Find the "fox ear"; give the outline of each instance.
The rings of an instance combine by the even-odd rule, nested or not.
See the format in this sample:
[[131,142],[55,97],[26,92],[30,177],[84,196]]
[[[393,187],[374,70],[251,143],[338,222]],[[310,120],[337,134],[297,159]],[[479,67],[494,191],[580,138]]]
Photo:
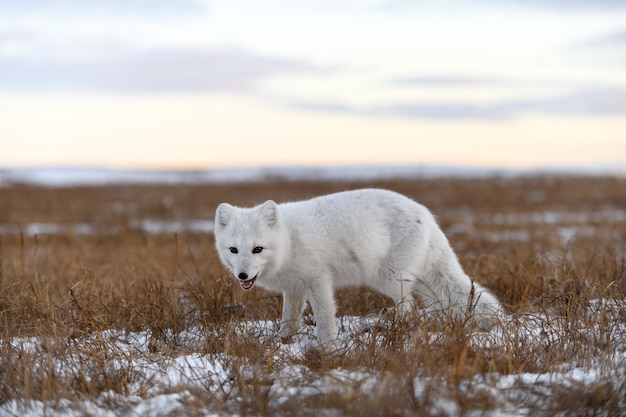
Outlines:
[[235,210],[234,207],[229,204],[225,203],[221,203],[218,207],[216,211],[216,224],[223,226],[227,226],[231,219]]
[[276,203],[271,200],[267,200],[261,207],[261,212],[260,216],[266,223],[269,227],[273,227],[276,223],[278,219],[278,208]]

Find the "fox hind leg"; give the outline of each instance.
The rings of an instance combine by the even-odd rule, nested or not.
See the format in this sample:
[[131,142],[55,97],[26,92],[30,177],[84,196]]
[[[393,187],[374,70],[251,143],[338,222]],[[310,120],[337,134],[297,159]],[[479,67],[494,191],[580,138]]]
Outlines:
[[407,274],[393,274],[385,276],[383,280],[375,288],[376,290],[389,297],[394,301],[396,308],[396,312],[403,315],[406,315],[416,310],[416,302],[413,296],[414,286],[414,282],[413,277],[408,278],[402,276]]

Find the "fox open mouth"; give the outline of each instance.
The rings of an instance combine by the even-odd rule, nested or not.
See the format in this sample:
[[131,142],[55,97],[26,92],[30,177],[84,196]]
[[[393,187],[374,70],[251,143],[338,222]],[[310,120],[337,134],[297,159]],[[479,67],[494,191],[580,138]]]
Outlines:
[[252,288],[257,278],[256,274],[253,278],[246,280],[240,280],[240,284],[241,286],[244,290],[248,290]]

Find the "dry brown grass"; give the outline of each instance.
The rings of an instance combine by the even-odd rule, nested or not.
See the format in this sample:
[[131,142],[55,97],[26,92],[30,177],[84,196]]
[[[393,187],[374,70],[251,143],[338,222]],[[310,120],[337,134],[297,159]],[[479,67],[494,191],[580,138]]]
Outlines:
[[[626,385],[615,381],[626,374],[624,362],[617,366],[606,358],[626,349],[626,335],[613,330],[626,327],[626,311],[610,301],[626,299],[626,180],[615,178],[532,178],[436,179],[371,183],[279,183],[212,185],[43,188],[17,185],[0,189],[0,294],[0,406],[14,400],[33,399],[61,409],[89,398],[123,415],[132,408],[119,398],[126,396],[150,397],[156,380],[135,366],[133,356],[110,342],[107,331],[146,332],[145,351],[134,353],[159,366],[191,352],[207,358],[220,355],[232,376],[219,383],[209,379],[190,384],[184,405],[185,415],[202,415],[211,412],[246,415],[317,415],[325,409],[332,415],[446,415],[503,409],[502,398],[537,415],[619,415],[626,412]],[[271,198],[280,202],[365,186],[385,187],[406,194],[433,210],[470,276],[491,289],[503,302],[512,316],[495,334],[479,335],[442,318],[421,313],[408,319],[396,318],[389,300],[366,289],[341,290],[337,295],[340,316],[371,316],[371,325],[355,329],[343,326],[351,348],[343,355],[283,355],[278,341],[258,328],[244,326],[256,320],[277,320],[280,314],[280,296],[258,289],[244,294],[219,263],[210,234],[188,232],[153,234],[138,229],[137,222],[146,219],[175,220],[212,219],[216,205],[223,201],[249,206]],[[517,392],[489,381],[496,375],[548,374],[564,367],[598,368],[603,383],[552,385],[542,380]],[[333,389],[277,402],[271,394],[281,382],[278,378],[294,366],[305,370],[300,377],[304,386],[322,381]],[[361,379],[346,380],[337,370],[358,374],[367,370],[377,377],[374,386]],[[33,233],[35,223],[68,226],[63,233]],[[185,340],[190,328],[202,329],[203,337],[190,343]],[[442,409],[437,401],[442,395],[456,405]],[[91,225],[91,233],[83,234],[76,224]],[[499,397],[484,386],[496,387]],[[540,329],[535,339],[526,335]],[[121,397],[102,396],[109,391]]]

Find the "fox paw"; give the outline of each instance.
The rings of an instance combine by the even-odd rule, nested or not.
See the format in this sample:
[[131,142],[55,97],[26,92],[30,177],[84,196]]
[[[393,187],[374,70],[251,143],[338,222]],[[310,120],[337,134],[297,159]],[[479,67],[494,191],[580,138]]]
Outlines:
[[286,326],[282,325],[281,325],[279,330],[278,335],[280,339],[283,344],[291,344],[293,341],[293,336],[295,335],[295,331],[294,331]]

